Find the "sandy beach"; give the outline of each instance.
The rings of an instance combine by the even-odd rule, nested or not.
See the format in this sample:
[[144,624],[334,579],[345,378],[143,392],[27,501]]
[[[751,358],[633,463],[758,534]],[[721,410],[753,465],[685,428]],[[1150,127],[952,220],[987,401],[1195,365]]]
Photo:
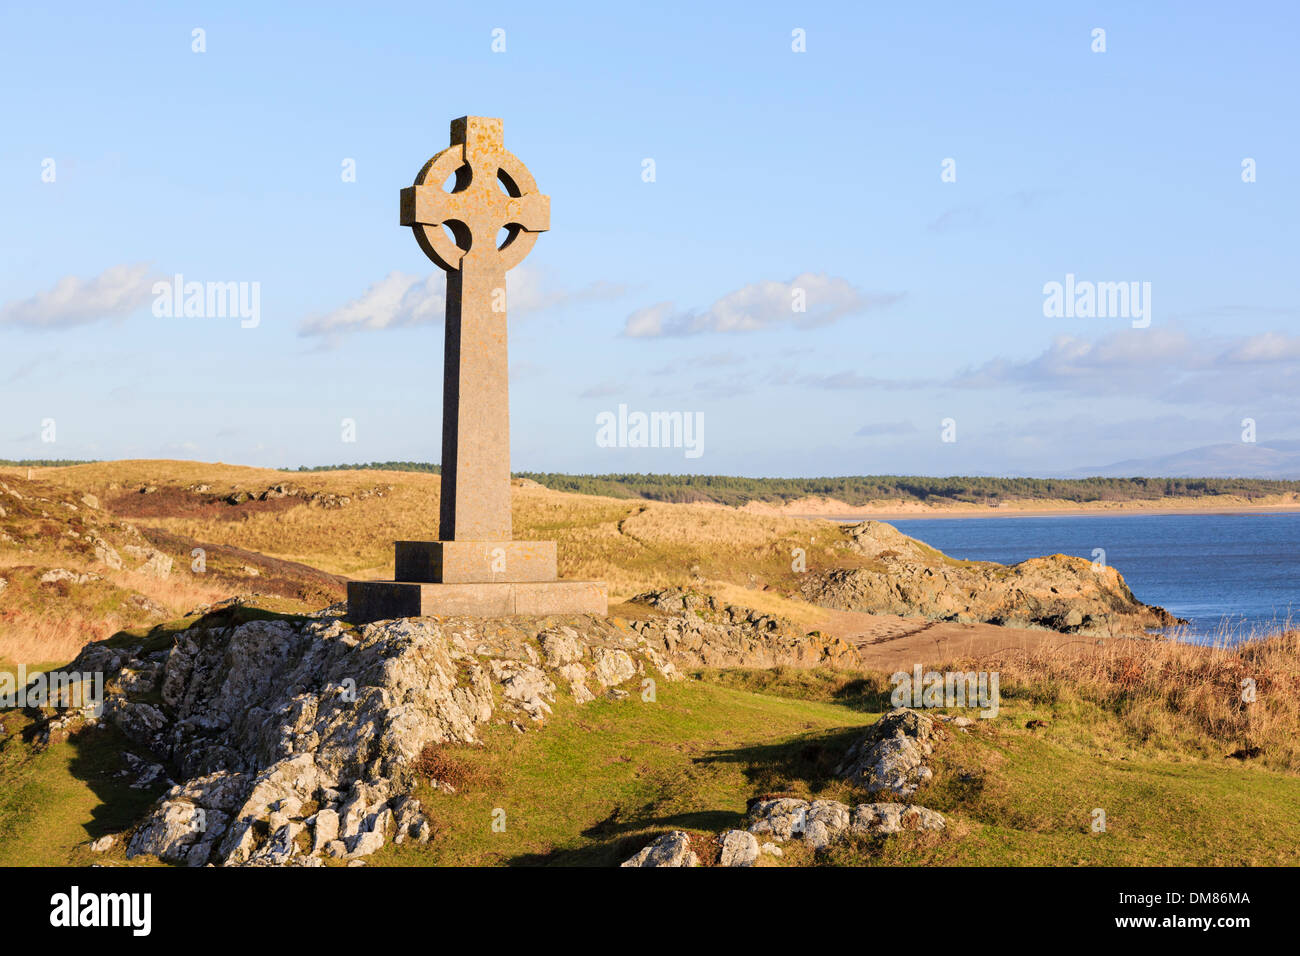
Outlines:
[[839,521],[892,520],[1011,517],[1083,517],[1129,515],[1228,515],[1232,514],[1253,515],[1300,513],[1300,495],[1287,495],[1254,502],[1233,496],[1218,496],[1211,498],[1169,498],[1115,502],[1082,503],[1065,501],[1036,501],[1010,502],[994,506],[967,504],[928,505],[917,502],[882,502],[859,506],[825,498],[802,498],[783,503],[751,502],[739,509],[754,514]]

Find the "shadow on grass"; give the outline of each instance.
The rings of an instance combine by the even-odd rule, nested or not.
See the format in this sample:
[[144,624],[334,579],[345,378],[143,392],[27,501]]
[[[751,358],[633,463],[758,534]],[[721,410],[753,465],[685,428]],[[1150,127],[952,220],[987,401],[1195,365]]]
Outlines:
[[843,786],[835,772],[848,750],[863,733],[862,727],[852,727],[805,736],[788,741],[720,750],[696,759],[698,764],[725,763],[739,764],[755,795],[777,792],[806,792],[814,796],[833,786]]
[[[48,746],[41,739],[53,709],[30,706],[6,712],[5,741],[0,740],[0,751],[8,744],[12,749],[0,753],[0,765],[6,772],[6,792],[0,795],[0,807],[11,820],[56,819],[59,845],[69,850],[85,841],[133,827],[167,787],[164,781],[138,789],[125,755],[130,752],[151,763],[161,763],[173,777],[172,768],[144,745],[133,742],[106,720],[98,725],[82,725],[70,734],[63,730],[52,730]],[[178,633],[192,628],[217,629],[256,620],[295,620],[299,617],[231,603],[199,616],[160,624],[147,629],[123,630],[97,645],[117,648],[138,647],[141,657],[169,649]],[[160,690],[132,697],[160,706]],[[80,787],[94,795],[94,806],[82,810],[88,801],[76,794]],[[63,664],[46,672],[80,670],[79,666]],[[58,855],[31,863],[65,863]]]
[[161,782],[144,789],[132,789],[132,775],[116,776],[123,770],[128,769],[122,753],[129,750],[140,751],[114,727],[110,726],[103,730],[87,728],[69,738],[67,744],[75,749],[68,771],[93,791],[100,802],[91,810],[91,820],[84,825],[91,840],[112,833],[118,833],[135,825],[151,805],[168,788]]
[[[632,809],[620,804],[606,818],[582,831],[581,836],[592,842],[579,846],[514,856],[505,862],[512,866],[617,866],[661,835],[675,829],[713,834],[745,826],[745,813],[724,809],[708,809],[662,813],[658,801]],[[785,742],[715,750],[692,761],[695,765],[738,764],[754,798],[771,794],[815,796],[832,787],[844,788],[834,771],[851,745],[863,733],[860,726],[799,737]],[[680,799],[679,793],[665,793],[665,799]]]
[[[521,854],[504,861],[510,866],[610,867],[618,866],[660,836],[674,830],[684,830],[711,835],[742,826],[743,815],[732,811],[706,811],[687,812],[641,819],[619,827],[620,833],[587,845],[553,850],[549,852]],[[592,827],[582,833],[590,837],[597,828]]]
[[892,688],[883,675],[870,675],[816,668],[775,667],[762,669],[751,668],[701,669],[691,671],[691,676],[706,682],[733,689],[797,700],[833,703],[855,712],[881,714],[894,708],[891,700]]

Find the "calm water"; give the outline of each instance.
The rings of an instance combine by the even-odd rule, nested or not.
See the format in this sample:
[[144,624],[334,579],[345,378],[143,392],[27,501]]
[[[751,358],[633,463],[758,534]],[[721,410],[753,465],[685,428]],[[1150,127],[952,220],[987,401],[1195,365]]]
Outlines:
[[1003,517],[890,521],[896,528],[957,558],[994,561],[1009,564],[1055,552],[1093,559],[1093,549],[1104,548],[1106,563],[1119,570],[1139,601],[1162,606],[1175,615],[1192,621],[1185,638],[1203,642],[1220,636],[1232,641],[1250,633],[1279,630],[1293,610],[1300,627],[1300,512],[1228,515],[1148,515],[1061,517]]

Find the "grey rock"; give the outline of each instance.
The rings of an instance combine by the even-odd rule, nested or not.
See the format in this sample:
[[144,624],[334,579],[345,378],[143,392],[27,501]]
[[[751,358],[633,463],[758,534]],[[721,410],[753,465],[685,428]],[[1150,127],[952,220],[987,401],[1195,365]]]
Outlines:
[[731,830],[722,834],[719,838],[721,849],[718,865],[726,867],[749,867],[754,865],[760,854],[759,840],[751,833],[743,830]]
[[791,798],[777,798],[755,803],[750,811],[750,832],[756,834],[770,834],[777,842],[800,837],[816,850],[823,849],[848,834],[887,835],[905,831],[942,830],[947,826],[942,815],[923,807],[898,803],[861,804],[852,808],[835,801],[808,801]]
[[311,854],[318,854],[324,851],[327,845],[338,839],[340,822],[338,813],[331,809],[324,809],[317,812],[314,819],[313,828],[313,844],[311,850]]
[[690,849],[689,836],[683,831],[673,831],[659,837],[620,866],[625,867],[694,867],[699,865],[698,856]]
[[936,739],[933,718],[906,708],[897,708],[883,716],[848,752],[838,772],[848,781],[870,792],[882,792],[897,797],[910,797],[923,784],[932,778],[933,774],[923,761],[933,753],[932,740]]
[[90,844],[89,848],[91,852],[100,853],[107,852],[115,845],[117,837],[115,834],[109,834],[95,840]]

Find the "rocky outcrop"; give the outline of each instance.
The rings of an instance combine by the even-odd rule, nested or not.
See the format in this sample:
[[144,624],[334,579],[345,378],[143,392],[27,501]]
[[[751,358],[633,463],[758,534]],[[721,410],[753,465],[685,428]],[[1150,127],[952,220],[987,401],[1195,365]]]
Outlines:
[[701,865],[698,856],[692,851],[688,833],[679,830],[662,835],[625,862],[620,865],[624,867],[695,867]]
[[90,644],[68,669],[106,672],[108,693],[102,716],[165,764],[175,783],[129,839],[127,857],[144,854],[191,865],[318,865],[325,856],[355,862],[391,842],[426,841],[431,831],[418,803],[409,794],[415,760],[428,743],[475,743],[488,722],[511,723],[521,731],[545,721],[557,696],[567,692],[580,702],[648,674],[671,681],[679,676],[671,660],[648,640],[605,619],[581,619],[581,630],[561,624],[528,623],[526,619],[467,620],[409,619],[370,624],[358,630],[329,615],[318,620],[268,619],[221,627],[196,626],[178,635],[168,650]]
[[906,708],[898,708],[881,717],[849,751],[836,772],[849,782],[868,792],[880,792],[899,798],[909,798],[934,775],[924,760],[933,753],[933,743],[941,734],[931,717]]
[[801,838],[815,849],[821,849],[848,835],[885,835],[918,830],[942,830],[947,826],[942,815],[923,807],[896,803],[861,804],[851,808],[837,801],[821,800],[809,801],[796,798],[773,798],[755,802],[749,812],[749,832],[758,835],[766,835],[779,842]]
[[[357,863],[388,843],[429,840],[431,829],[411,791],[420,757],[428,745],[478,743],[488,723],[510,724],[522,732],[545,723],[561,694],[581,705],[599,696],[626,697],[649,680],[679,680],[678,666],[809,666],[852,662],[853,649],[837,640],[799,634],[786,622],[686,592],[660,592],[648,598],[660,612],[642,621],[589,617],[566,619],[403,619],[350,627],[336,605],[311,619],[283,617],[232,604],[213,611],[161,649],[147,642],[90,644],[67,669],[104,673],[107,692],[100,717],[74,718],[109,721],[149,757],[129,760],[140,787],[169,787],[127,841],[127,857],[149,855],[185,865],[319,865],[328,858]],[[721,846],[731,865],[751,865],[758,854],[748,837],[730,834]]]
[[801,632],[785,619],[741,606],[722,604],[712,596],[681,588],[668,588],[639,595],[631,601],[665,612],[665,616],[630,622],[630,626],[653,647],[672,658],[679,665],[713,668],[734,667],[768,668],[777,666],[854,668],[859,666],[859,658],[853,646],[837,638]]
[[128,555],[141,563],[135,568],[137,572],[162,579],[167,578],[170,574],[174,563],[171,557],[153,548],[127,545],[123,549]]
[[1018,627],[1040,627],[1062,632],[1092,635],[1129,634],[1184,623],[1163,609],[1138,602],[1116,569],[1062,554],[1028,560],[1015,565],[955,560],[879,521],[865,521],[843,528],[851,550],[862,557],[864,566],[807,573],[799,589],[806,600],[827,608],[924,617],[959,622],[979,622]]

